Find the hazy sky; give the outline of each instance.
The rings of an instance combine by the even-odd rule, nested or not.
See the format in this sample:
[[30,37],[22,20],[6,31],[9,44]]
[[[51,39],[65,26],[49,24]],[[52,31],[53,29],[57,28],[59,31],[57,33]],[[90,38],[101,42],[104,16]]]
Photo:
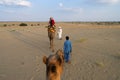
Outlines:
[[51,16],[57,21],[120,21],[120,0],[0,0],[0,21],[48,21],[49,17],[51,17]]

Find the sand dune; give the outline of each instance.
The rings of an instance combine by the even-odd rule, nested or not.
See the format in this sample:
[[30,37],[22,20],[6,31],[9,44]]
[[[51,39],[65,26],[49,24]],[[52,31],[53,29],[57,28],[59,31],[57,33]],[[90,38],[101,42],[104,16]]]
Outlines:
[[[62,76],[62,80],[120,80],[120,25],[102,25],[82,24],[62,23],[56,23],[57,27],[60,26],[63,28],[63,38],[62,40],[58,40],[56,36],[55,41],[55,51],[58,49],[63,47],[63,44],[65,40],[64,37],[67,35],[69,35],[73,46],[73,50],[71,58],[72,63],[70,64],[65,64],[64,69],[63,75]],[[45,80],[46,73],[45,72],[45,66],[42,61],[43,54],[44,55],[46,55],[53,54],[49,48],[49,43],[47,35],[47,29],[44,27],[48,24],[44,23],[45,24],[40,23],[43,25],[35,26],[25,26],[27,27],[14,26],[0,27],[0,80]]]

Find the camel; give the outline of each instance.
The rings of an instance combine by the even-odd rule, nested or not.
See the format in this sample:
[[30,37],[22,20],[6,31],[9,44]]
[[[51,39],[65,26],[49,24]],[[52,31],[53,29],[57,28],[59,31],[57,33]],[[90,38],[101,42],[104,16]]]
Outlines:
[[64,59],[64,55],[62,50],[59,49],[56,53],[56,54],[51,55],[48,57],[44,56],[43,59],[44,64],[46,64],[46,80],[62,80],[60,79],[63,69]]
[[50,43],[50,50],[51,48],[53,53],[54,51],[54,43],[55,31],[54,27],[52,27],[48,26],[48,35]]

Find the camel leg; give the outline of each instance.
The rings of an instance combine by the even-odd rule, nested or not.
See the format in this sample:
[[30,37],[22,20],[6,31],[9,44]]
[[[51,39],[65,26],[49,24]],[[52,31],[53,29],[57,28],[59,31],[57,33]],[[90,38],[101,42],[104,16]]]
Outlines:
[[54,43],[53,45],[54,42],[52,38],[51,42],[52,52],[54,52]]
[[54,51],[54,46],[53,48],[54,44],[53,46],[54,42],[53,42],[55,35],[55,33],[49,32],[48,31],[48,35],[50,43],[50,50],[51,48],[53,53]]
[[51,45],[51,34],[48,30],[48,36],[50,43],[50,48],[49,46],[50,50],[52,48]]
[[52,40],[50,38],[50,50],[52,47]]
[[53,52],[54,52],[53,41],[53,39],[50,39],[50,48],[52,51]]
[[54,52],[54,43],[55,33],[52,33],[52,37],[51,41],[52,47],[52,52]]

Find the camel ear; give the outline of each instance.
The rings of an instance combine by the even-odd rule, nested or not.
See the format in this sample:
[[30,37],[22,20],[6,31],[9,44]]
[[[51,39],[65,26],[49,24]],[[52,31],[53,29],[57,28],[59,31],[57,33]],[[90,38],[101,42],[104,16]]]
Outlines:
[[43,58],[43,63],[46,64],[47,62],[47,57],[45,55]]

